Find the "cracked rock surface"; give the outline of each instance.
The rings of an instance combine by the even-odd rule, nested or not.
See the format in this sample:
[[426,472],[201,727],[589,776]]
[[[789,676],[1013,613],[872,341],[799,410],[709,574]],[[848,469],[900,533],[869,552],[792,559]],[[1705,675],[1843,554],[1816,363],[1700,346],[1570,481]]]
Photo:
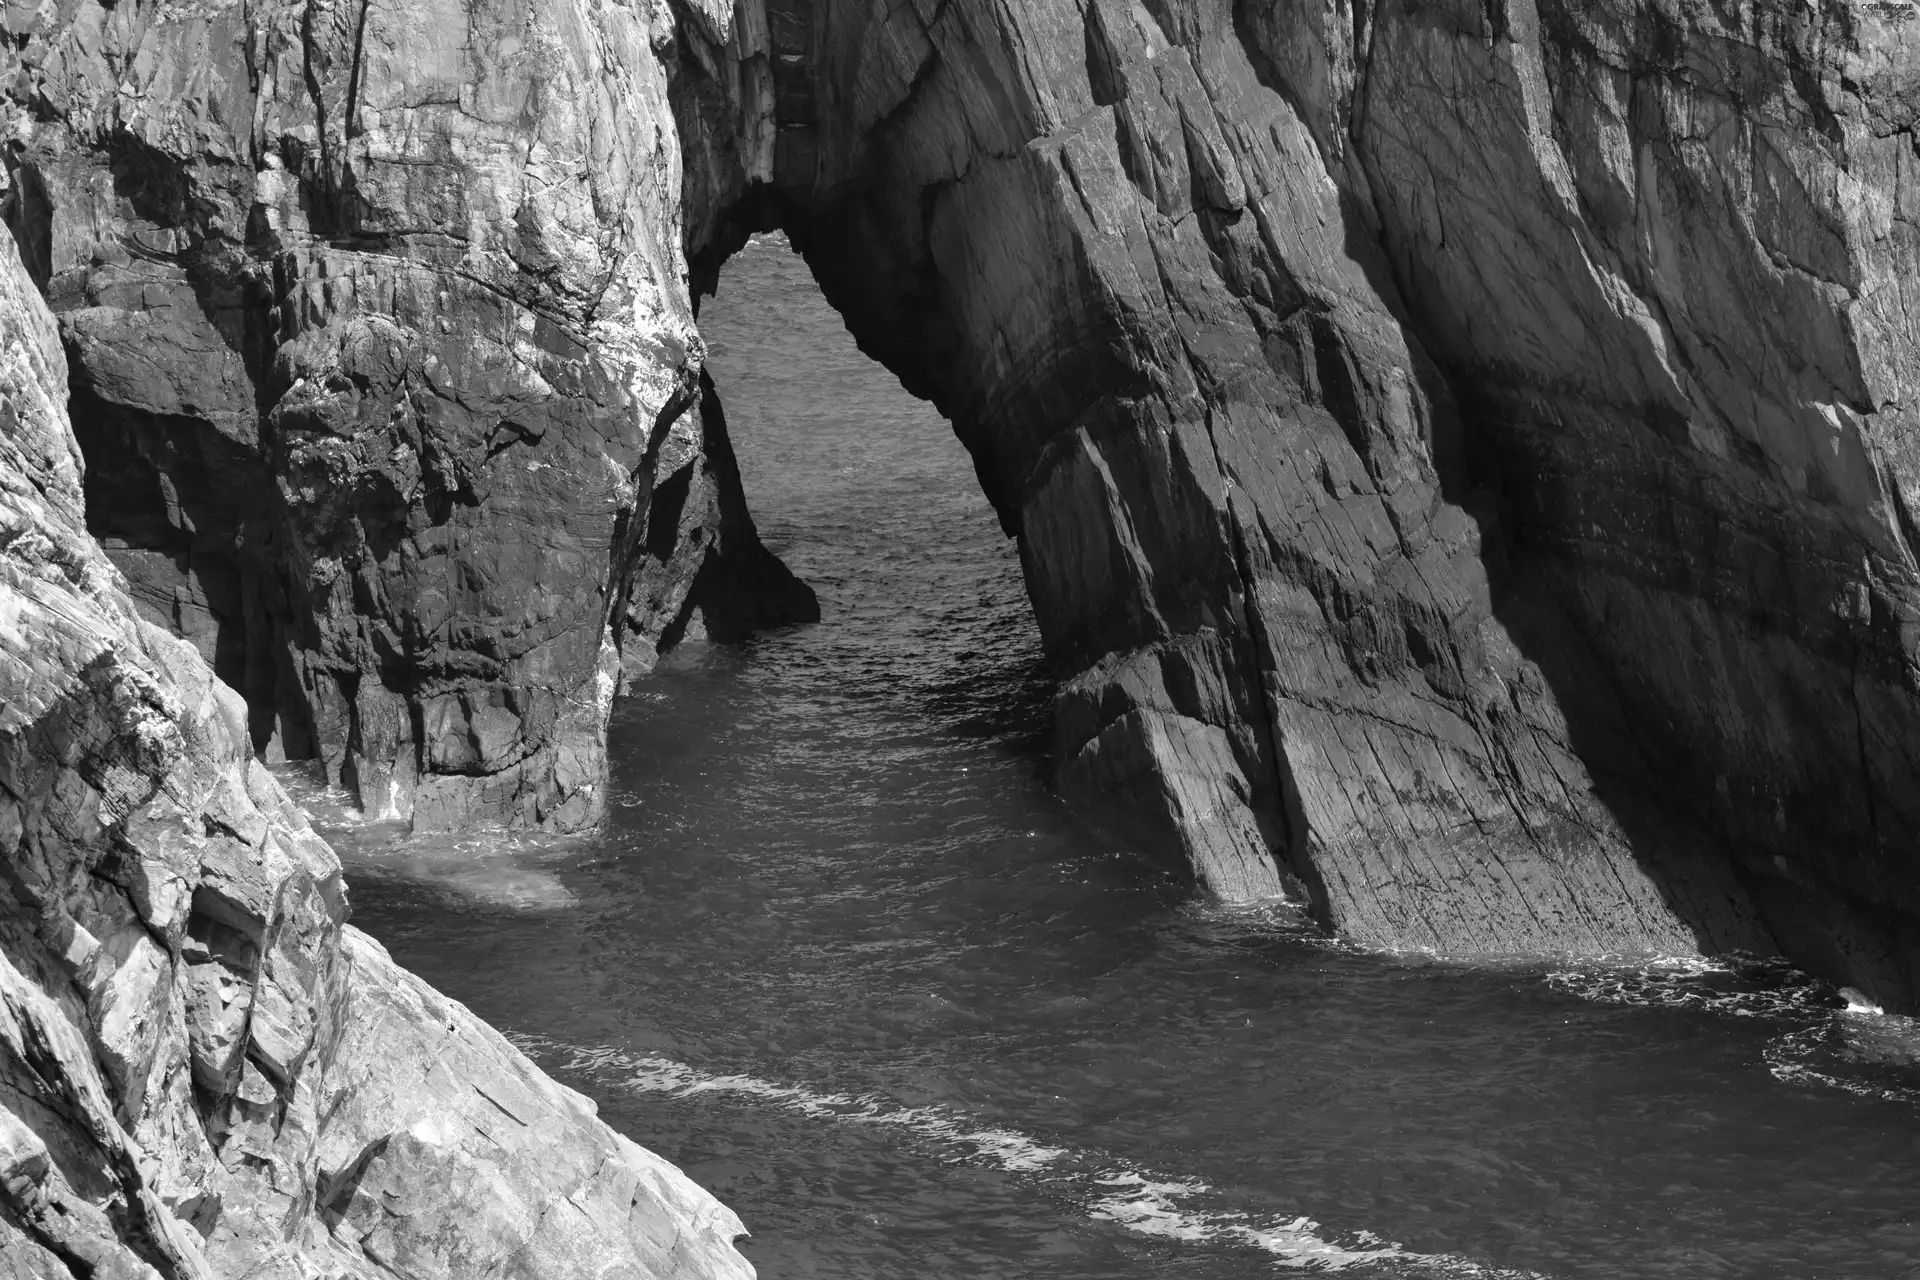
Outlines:
[[0,1275],[85,1278],[604,1277],[752,1277],[731,1241],[744,1232],[736,1216],[663,1160],[600,1124],[590,1101],[548,1079],[497,1033],[393,964],[379,945],[349,926],[339,862],[254,755],[245,701],[217,679],[194,645],[149,622],[85,526],[81,456],[64,410],[68,375],[56,327],[10,239],[0,234],[0,615],[0,1237]]

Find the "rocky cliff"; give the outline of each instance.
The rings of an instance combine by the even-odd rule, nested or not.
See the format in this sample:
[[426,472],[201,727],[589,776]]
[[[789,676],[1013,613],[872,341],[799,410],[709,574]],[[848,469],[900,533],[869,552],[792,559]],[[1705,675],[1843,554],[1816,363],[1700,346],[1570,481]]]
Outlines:
[[88,458],[88,525],[129,580],[143,616],[187,638],[247,702],[249,739],[264,760],[312,759],[371,809],[436,829],[489,821],[573,830],[593,824],[603,804],[604,724],[623,655],[644,666],[659,642],[705,604],[731,618],[730,599],[772,585],[771,618],[818,616],[810,594],[757,547],[730,459],[706,459],[698,380],[701,349],[684,284],[677,213],[680,161],[653,44],[671,35],[661,14],[565,0],[529,5],[15,5],[0,16],[0,144],[9,178],[6,217],[59,320],[71,366],[72,419]]
[[1471,950],[1776,947],[1900,1006],[1920,998],[1916,658],[1920,653],[1914,450],[1914,10],[1902,0],[1710,5],[1691,0],[745,0],[628,7],[575,0],[178,6],[80,1],[5,11],[9,218],[63,324],[93,523],[151,616],[191,639],[247,698],[251,742],[269,757],[313,755],[368,803],[438,826],[488,817],[574,827],[595,818],[614,679],[710,611],[725,631],[810,612],[810,600],[752,539],[689,302],[749,231],[785,228],[864,348],[948,414],[1021,554],[1041,632],[1058,666],[1061,780],[1085,805],[1124,811],[1222,895],[1301,894],[1329,924],[1373,944]]
[[699,284],[748,229],[785,226],[863,346],[951,417],[1022,556],[1037,618],[1059,666],[1062,780],[1090,804],[1133,806],[1221,893],[1259,895],[1296,881],[1330,923],[1365,942],[1452,950],[1774,947],[1905,1006],[1920,992],[1920,804],[1914,402],[1916,12],[1908,3],[1708,5],[1681,0],[1036,0],[1032,3],[743,0],[728,24],[686,9],[672,91],[685,154],[687,237]]
[[732,1245],[739,1219],[665,1162],[600,1124],[589,1101],[547,1079],[495,1032],[394,965],[378,945],[350,927],[339,863],[255,757],[245,702],[215,677],[195,647],[147,621],[85,526],[81,455],[66,419],[67,370],[54,324],[7,236],[0,234],[0,730],[0,1230],[0,1273],[23,1277],[633,1277],[752,1277]]

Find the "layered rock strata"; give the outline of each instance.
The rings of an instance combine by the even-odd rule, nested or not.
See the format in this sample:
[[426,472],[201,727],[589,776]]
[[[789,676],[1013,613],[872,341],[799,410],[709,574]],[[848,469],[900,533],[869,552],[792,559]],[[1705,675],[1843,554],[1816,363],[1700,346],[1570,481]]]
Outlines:
[[1222,894],[1259,896],[1296,881],[1330,923],[1365,942],[1450,950],[1780,948],[1903,1006],[1920,993],[1916,659],[1920,654],[1913,441],[1915,11],[1905,3],[1715,6],[1678,1],[1037,0],[1031,3],[749,0],[725,24],[686,8],[672,92],[686,158],[687,238],[699,285],[748,230],[784,226],[864,348],[950,416],[1022,557],[1041,633],[1064,674],[1058,716],[1064,782],[1096,807],[1133,806]]
[[300,1277],[752,1277],[732,1245],[739,1219],[664,1161],[600,1124],[589,1101],[547,1079],[500,1036],[393,964],[378,945],[349,926],[339,863],[254,756],[244,701],[216,678],[195,648],[145,619],[84,525],[81,458],[63,410],[68,377],[54,324],[4,233],[0,235],[0,616],[0,1251],[0,1272],[19,1277]]
[[[729,459],[706,462],[697,383],[701,350],[683,280],[677,217],[680,162],[653,43],[671,37],[665,14],[565,0],[524,5],[104,5],[86,0],[0,14],[0,145],[8,174],[6,216],[59,319],[71,364],[73,420],[89,459],[89,525],[127,577],[144,616],[187,638],[247,701],[249,739],[265,760],[312,759],[372,811],[440,829],[487,821],[570,830],[591,826],[603,807],[604,726],[632,619],[639,663],[687,616],[651,603],[627,607],[636,573],[652,597],[723,600],[769,578]],[[689,467],[701,499],[662,522],[651,495]],[[812,597],[790,586],[783,597],[805,617]]]

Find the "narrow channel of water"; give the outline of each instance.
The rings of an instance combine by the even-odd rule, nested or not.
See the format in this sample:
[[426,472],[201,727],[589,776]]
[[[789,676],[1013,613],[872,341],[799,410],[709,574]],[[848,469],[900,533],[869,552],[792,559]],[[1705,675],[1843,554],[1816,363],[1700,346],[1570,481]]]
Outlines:
[[401,961],[520,1040],[547,1068],[599,1100],[603,1116],[722,1195],[756,1233],[745,1250],[767,1279],[1255,1277],[1303,1267],[1379,1276],[1736,1277],[1848,1280],[1920,1276],[1920,1042],[1907,1021],[1845,1011],[1830,991],[1781,968],[1549,961],[1479,969],[1351,951],[1303,931],[1286,913],[1197,908],[1156,867],[1078,830],[1046,783],[1046,677],[1016,567],[945,424],[857,353],[796,258],[766,239],[737,256],[703,319],[755,512],[767,539],[821,594],[825,621],[736,647],[688,644],[615,710],[613,818],[601,835],[567,842],[493,836],[397,842],[381,827],[331,828],[352,877],[357,919]]

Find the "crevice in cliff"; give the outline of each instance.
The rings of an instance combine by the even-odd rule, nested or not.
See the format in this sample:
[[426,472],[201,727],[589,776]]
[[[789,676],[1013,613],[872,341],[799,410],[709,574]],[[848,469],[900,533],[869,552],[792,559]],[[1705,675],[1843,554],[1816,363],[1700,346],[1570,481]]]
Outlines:
[[1850,672],[1850,691],[1852,698],[1852,710],[1855,723],[1859,775],[1866,812],[1868,829],[1876,838],[1880,838],[1880,817],[1873,774],[1873,758],[1868,749],[1866,716],[1860,693],[1862,646],[1855,644]]
[[350,68],[344,106],[343,139],[349,142],[362,132],[358,119],[365,34],[370,4],[363,2],[358,5],[354,29]]
[[1251,698],[1258,707],[1260,729],[1271,764],[1284,827],[1282,846],[1269,852],[1305,888],[1310,914],[1325,929],[1333,926],[1332,905],[1322,869],[1310,853],[1310,830],[1299,785],[1284,749],[1284,741],[1272,701],[1276,694],[1274,673],[1264,655],[1275,648],[1258,600],[1258,577],[1253,569],[1242,524],[1243,515],[1231,497],[1236,483],[1220,452],[1212,410],[1208,411],[1206,429],[1215,465],[1228,496],[1226,518],[1241,595],[1241,606],[1252,652],[1249,663],[1256,679]]
[[51,273],[53,203],[44,179],[35,166],[22,160],[13,145],[0,146],[0,164],[8,184],[0,193],[0,219],[10,231],[16,248],[35,288],[44,296],[49,288]]
[[314,221],[314,230],[323,235],[338,234],[338,217],[336,180],[325,95],[320,73],[315,64],[318,51],[318,38],[314,26],[317,16],[328,11],[317,4],[302,7],[300,18],[301,68],[315,122],[314,136],[319,155],[317,167],[305,164],[301,177],[314,197],[310,204],[311,212],[321,215]]

